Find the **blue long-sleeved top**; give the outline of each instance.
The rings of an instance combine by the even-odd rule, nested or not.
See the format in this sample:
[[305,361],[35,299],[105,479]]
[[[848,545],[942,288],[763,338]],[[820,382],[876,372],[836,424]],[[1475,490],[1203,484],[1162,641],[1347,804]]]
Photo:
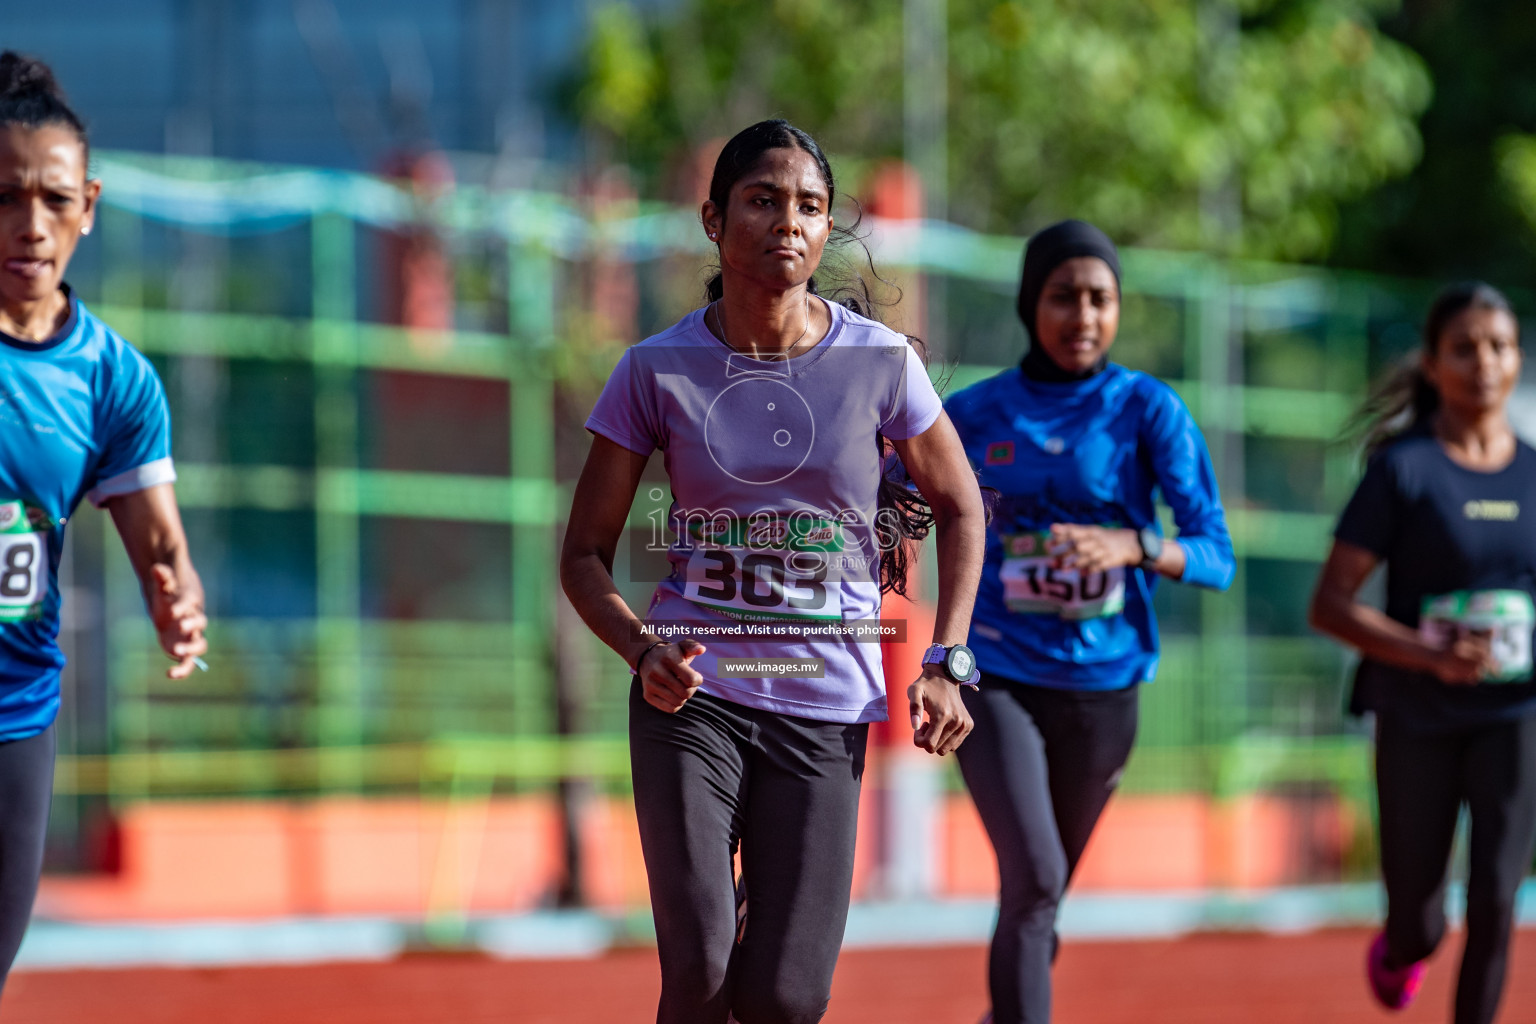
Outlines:
[[1057,383],[1032,380],[1015,367],[952,395],[945,406],[983,483],[1002,494],[987,534],[986,556],[969,641],[983,671],[1037,685],[1066,689],[1109,690],[1154,678],[1160,645],[1151,601],[1157,575],[1133,567],[1083,578],[1051,568],[1043,550],[1043,534],[1055,523],[1077,523],[1138,529],[1156,522],[1154,495],[1159,492],[1172,511],[1187,561],[1182,582],[1218,589],[1229,587],[1234,571],[1232,546],[1204,438],[1183,403],[1168,386],[1145,374],[1113,364],[1087,379]]

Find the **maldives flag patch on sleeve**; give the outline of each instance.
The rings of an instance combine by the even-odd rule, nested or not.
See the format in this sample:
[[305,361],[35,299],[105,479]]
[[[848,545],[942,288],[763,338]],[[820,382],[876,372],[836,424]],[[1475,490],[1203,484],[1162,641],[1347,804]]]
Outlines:
[[1015,452],[1014,442],[1010,440],[991,443],[987,446],[985,455],[984,464],[989,466],[1000,465],[1009,465],[1014,462]]

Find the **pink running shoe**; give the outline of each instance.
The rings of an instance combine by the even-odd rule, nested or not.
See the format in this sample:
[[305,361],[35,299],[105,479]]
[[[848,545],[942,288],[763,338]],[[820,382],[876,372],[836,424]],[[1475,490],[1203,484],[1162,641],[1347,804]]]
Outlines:
[[1371,988],[1377,1000],[1386,1008],[1396,1010],[1405,1008],[1413,1001],[1422,985],[1426,970],[1426,962],[1420,961],[1398,969],[1390,969],[1385,965],[1386,941],[1384,932],[1376,935],[1369,948],[1367,958],[1367,973]]

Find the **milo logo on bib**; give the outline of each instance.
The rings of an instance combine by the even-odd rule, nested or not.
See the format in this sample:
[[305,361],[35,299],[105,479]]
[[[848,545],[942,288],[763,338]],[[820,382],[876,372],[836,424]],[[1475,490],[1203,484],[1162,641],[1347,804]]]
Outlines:
[[840,578],[833,556],[845,550],[842,524],[818,516],[759,514],[747,518],[721,517],[689,525],[688,532],[694,541],[685,570],[684,598],[737,619],[763,621],[804,619],[837,620],[842,618]]
[[689,523],[688,532],[697,545],[707,547],[737,547],[757,549],[783,549],[797,551],[839,552],[843,550],[843,528],[841,523],[815,516],[758,514],[747,518],[724,516]]
[[1055,565],[1055,556],[1047,550],[1048,530],[1001,536],[1004,556],[1000,571],[1005,603],[1011,611],[1027,614],[1052,614],[1071,621],[1118,615],[1125,607],[1125,571],[1123,567],[1081,575],[1075,568],[1060,568]]
[[21,500],[0,501],[0,622],[12,622],[39,618],[46,593],[49,568],[46,535],[51,525],[45,513],[36,509],[29,509]]
[[1484,682],[1507,682],[1527,679],[1532,673],[1532,636],[1536,626],[1536,606],[1527,592],[1516,590],[1482,590],[1478,591],[1461,591],[1425,598],[1421,606],[1419,633],[1426,641],[1439,648],[1449,647],[1460,637],[1469,634],[1486,636],[1497,668],[1484,678]]

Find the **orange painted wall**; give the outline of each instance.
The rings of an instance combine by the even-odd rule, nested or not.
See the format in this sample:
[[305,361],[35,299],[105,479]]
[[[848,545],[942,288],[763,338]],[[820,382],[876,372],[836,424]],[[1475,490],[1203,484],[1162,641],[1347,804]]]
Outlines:
[[[552,798],[527,796],[458,803],[404,799],[331,799],[303,802],[160,802],[129,806],[122,815],[123,872],[111,877],[46,877],[38,904],[39,915],[67,919],[241,918],[320,914],[383,914],[414,917],[446,912],[509,913],[547,905],[559,882],[562,858],[558,814]],[[1111,801],[1072,884],[1077,891],[1255,888],[1317,880],[1317,872],[1340,862],[1357,823],[1343,804],[1259,796],[1220,802],[1190,795],[1121,796]],[[625,798],[594,797],[581,827],[585,845],[584,883],[591,905],[612,911],[646,905],[647,891],[633,807]],[[940,850],[942,896],[987,897],[996,892],[996,861],[973,807],[963,794],[944,798]],[[878,898],[878,801],[862,802],[854,885],[854,898]]]

